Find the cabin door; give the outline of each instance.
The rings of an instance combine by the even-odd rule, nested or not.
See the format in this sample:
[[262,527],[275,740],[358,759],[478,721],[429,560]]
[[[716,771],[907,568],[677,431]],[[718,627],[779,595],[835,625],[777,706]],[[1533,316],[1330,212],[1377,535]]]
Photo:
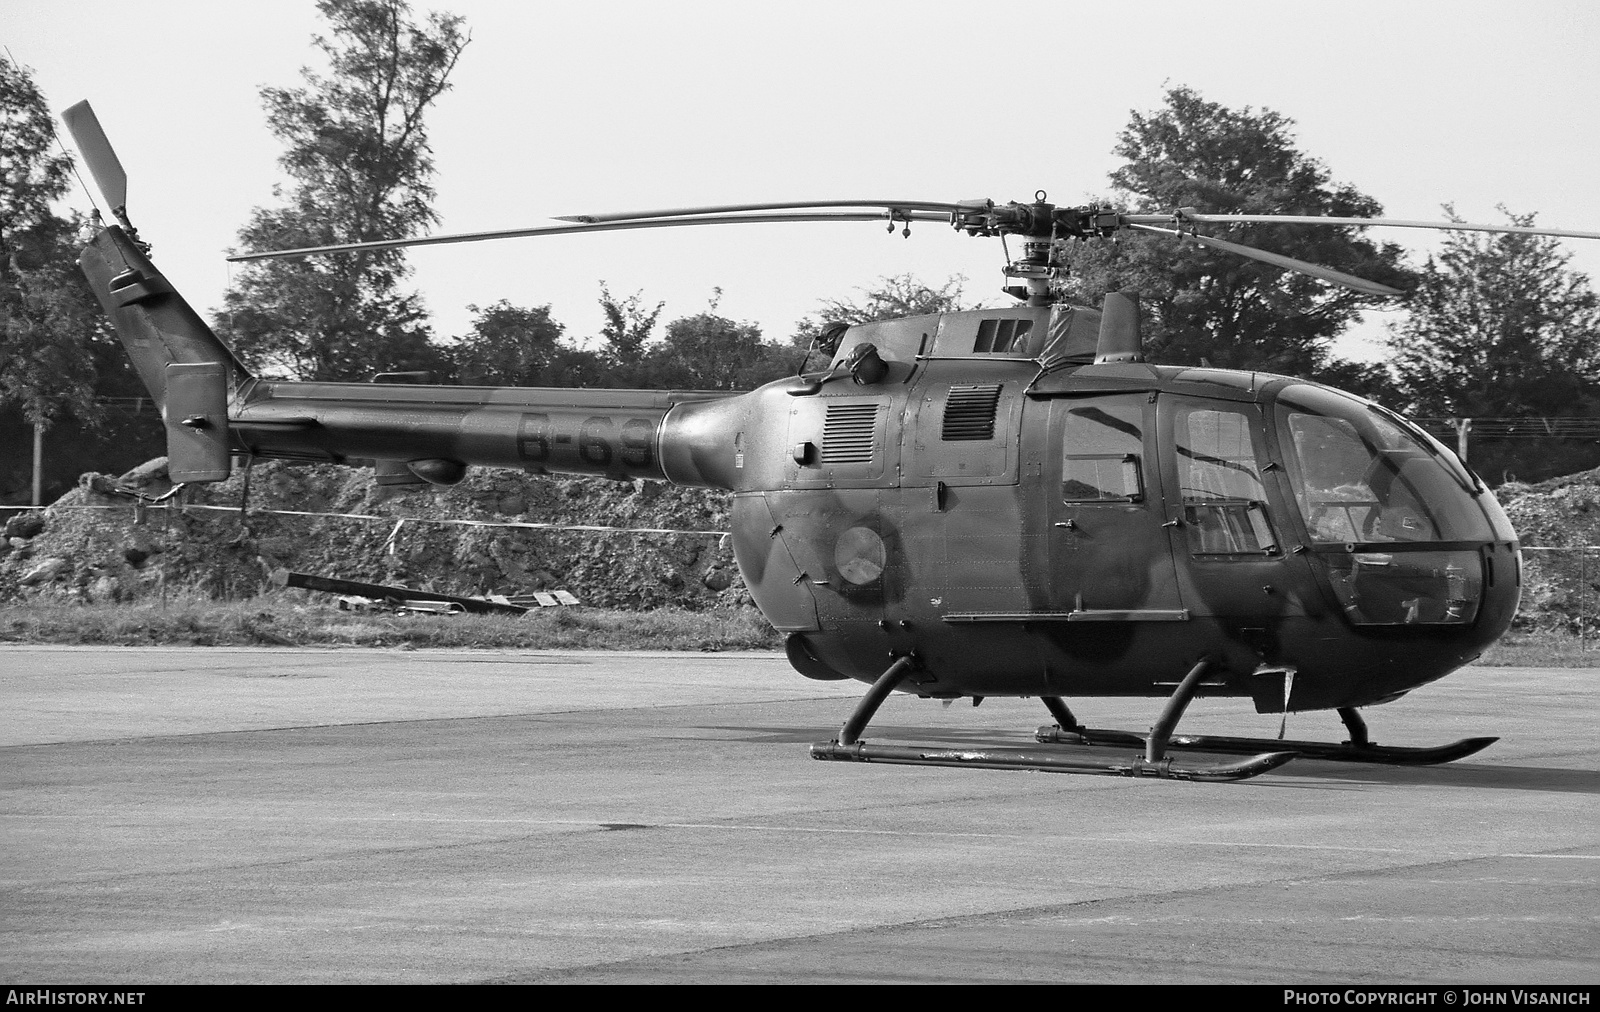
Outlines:
[[1165,395],[1161,400],[1160,423],[1164,442],[1170,449],[1163,477],[1169,488],[1172,547],[1185,604],[1194,615],[1233,619],[1256,629],[1284,616],[1305,614],[1304,602],[1319,593],[1306,560],[1288,551],[1285,541],[1293,536],[1282,498],[1271,494],[1276,481],[1261,409],[1258,404]]
[[1156,398],[1148,392],[1061,398],[1051,401],[1051,446],[1060,448],[1044,461],[1044,492],[1050,505],[1047,512],[1052,611],[1070,614],[1072,621],[1180,621],[1185,618],[1171,550],[1156,441]]

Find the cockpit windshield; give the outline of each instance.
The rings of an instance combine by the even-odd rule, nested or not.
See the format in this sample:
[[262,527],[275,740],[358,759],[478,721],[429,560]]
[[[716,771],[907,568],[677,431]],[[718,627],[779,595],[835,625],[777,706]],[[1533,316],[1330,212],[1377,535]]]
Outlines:
[[1486,572],[1476,543],[1495,540],[1494,524],[1475,499],[1481,488],[1468,470],[1446,450],[1407,422],[1373,405],[1321,387],[1295,383],[1280,392],[1276,412],[1278,435],[1296,500],[1317,555],[1349,620],[1356,625],[1466,624],[1475,619]]
[[1444,450],[1372,406],[1324,388],[1294,384],[1278,396],[1278,424],[1296,499],[1314,544],[1356,544],[1493,540],[1494,531],[1484,512],[1475,503],[1470,474]]

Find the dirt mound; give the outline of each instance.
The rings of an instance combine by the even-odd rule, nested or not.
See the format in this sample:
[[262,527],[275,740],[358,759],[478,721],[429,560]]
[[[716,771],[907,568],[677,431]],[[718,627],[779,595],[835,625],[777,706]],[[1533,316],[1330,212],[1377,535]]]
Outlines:
[[115,479],[86,473],[77,487],[44,512],[40,531],[36,514],[23,514],[16,535],[9,531],[0,568],[0,600],[36,595],[66,595],[92,600],[136,600],[179,588],[224,598],[250,597],[267,589],[270,572],[276,568],[459,594],[525,594],[536,590],[567,589],[588,604],[637,610],[672,604],[689,608],[750,603],[727,541],[716,534],[602,533],[515,525],[595,526],[716,532],[728,529],[727,494],[655,483],[536,476],[516,471],[477,469],[455,487],[375,485],[370,469],[268,462],[251,468],[247,516],[238,511],[246,479],[241,471],[224,483],[188,487],[166,508],[141,504],[112,490],[126,486],[156,497],[171,488],[162,459]]
[[1600,546],[1600,468],[1530,485],[1511,483],[1500,487],[1496,493],[1511,519],[1525,548],[1523,596],[1517,622],[1523,628],[1564,628],[1575,631],[1580,620],[1592,632],[1600,620],[1600,551],[1592,546]]
[[[537,524],[706,531],[728,530],[728,495],[658,483],[536,476],[516,471],[475,469],[457,487],[378,487],[367,469],[268,462],[250,470],[249,517],[238,514],[245,476],[184,490],[185,509],[140,508],[109,489],[123,485],[156,496],[171,488],[162,458],[117,479],[86,473],[79,486],[42,514],[20,513],[7,522],[0,548],[0,601],[35,595],[63,595],[92,600],[139,600],[167,590],[192,590],[220,598],[250,597],[267,589],[269,572],[277,568],[459,594],[525,594],[536,590],[567,589],[589,604],[632,609],[750,604],[727,543],[714,534],[603,533],[496,525]],[[1600,550],[1576,551],[1576,546],[1600,546],[1600,468],[1533,485],[1507,484],[1496,491],[1525,545],[1523,603],[1517,622],[1521,628],[1596,628],[1600,621]]]

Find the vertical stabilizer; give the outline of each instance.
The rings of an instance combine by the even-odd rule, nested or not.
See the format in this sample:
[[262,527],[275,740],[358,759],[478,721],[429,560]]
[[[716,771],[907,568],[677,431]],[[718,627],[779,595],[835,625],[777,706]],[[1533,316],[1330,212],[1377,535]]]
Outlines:
[[229,446],[226,406],[230,393],[251,376],[246,369],[119,226],[110,226],[97,234],[80,256],[80,265],[94,293],[108,314],[140,377],[160,409],[168,431],[169,469],[176,481],[216,481],[227,477]]

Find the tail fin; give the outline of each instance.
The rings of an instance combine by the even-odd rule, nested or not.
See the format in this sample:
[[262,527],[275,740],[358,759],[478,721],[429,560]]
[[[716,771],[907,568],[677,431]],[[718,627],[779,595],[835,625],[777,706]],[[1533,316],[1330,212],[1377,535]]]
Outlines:
[[247,369],[178,293],[122,229],[112,225],[99,232],[81,254],[79,264],[125,346],[140,377],[160,409],[167,426],[169,471],[174,481],[215,481],[227,478],[230,468],[230,445],[226,408],[230,392],[252,377]]

